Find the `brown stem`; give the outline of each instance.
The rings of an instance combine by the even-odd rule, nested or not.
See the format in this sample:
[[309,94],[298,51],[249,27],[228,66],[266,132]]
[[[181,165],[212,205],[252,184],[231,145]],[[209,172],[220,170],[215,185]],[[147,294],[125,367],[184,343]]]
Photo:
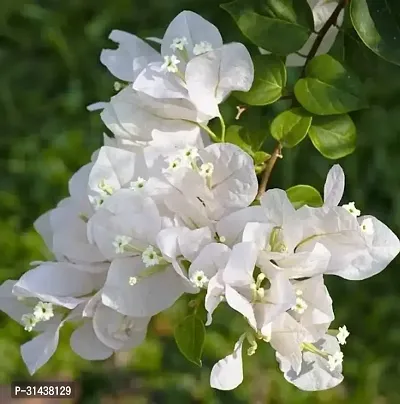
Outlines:
[[[307,55],[306,60],[300,77],[304,77],[305,75],[306,68],[310,60],[314,58],[325,36],[331,27],[336,24],[339,15],[343,8],[347,5],[350,0],[341,0],[333,12],[320,31],[318,32],[317,37],[312,47]],[[264,170],[257,194],[256,199],[260,199],[262,195],[266,190],[269,179],[272,171],[278,158],[283,156],[281,154],[282,148],[281,143],[278,143],[275,148],[270,158],[267,162]]]
[[310,60],[315,57],[316,54],[325,36],[331,27],[336,24],[338,18],[340,13],[345,6],[348,2],[348,0],[341,0],[331,15],[322,28],[318,33],[315,41],[306,58],[306,61],[304,65],[301,77],[304,77],[306,68]]
[[282,147],[280,143],[278,143],[275,148],[271,156],[267,162],[264,170],[257,194],[256,199],[260,199],[263,194],[266,190],[267,185],[272,171],[278,158],[282,157],[281,153],[282,149]]

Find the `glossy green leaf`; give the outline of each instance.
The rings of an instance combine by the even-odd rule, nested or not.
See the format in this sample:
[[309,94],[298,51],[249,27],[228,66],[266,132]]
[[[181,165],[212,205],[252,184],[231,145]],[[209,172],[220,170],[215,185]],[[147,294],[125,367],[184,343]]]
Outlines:
[[296,185],[286,190],[289,199],[293,205],[295,209],[299,209],[301,207],[305,205],[312,207],[321,207],[323,204],[323,200],[318,190],[311,186],[307,185]]
[[[233,143],[249,154],[254,158],[256,152],[260,151],[265,141],[269,134],[269,121],[264,120],[249,122],[254,115],[245,118],[248,118],[243,120],[243,125],[232,125],[227,128],[225,140],[229,143]],[[258,116],[258,114],[254,116]]]
[[282,95],[283,90],[286,85],[286,69],[284,63],[277,57],[270,55],[258,55],[253,59],[255,71],[254,74],[254,79],[252,87],[249,92],[235,92],[234,94],[240,101],[250,105],[260,106],[270,104],[278,100]]
[[331,159],[338,159],[350,154],[355,150],[356,144],[356,127],[349,115],[341,115],[338,116],[314,117],[309,132],[309,137],[316,148],[324,157]]
[[298,107],[283,112],[274,119],[270,127],[271,135],[282,144],[283,147],[291,148],[295,146],[303,140],[307,134],[312,122],[312,116],[302,108]]
[[308,39],[313,27],[313,19],[311,10],[306,0],[236,0],[232,2],[224,4],[221,7],[230,13],[244,35],[250,39],[253,43],[262,48],[276,54],[285,55],[292,53],[300,49]]
[[313,59],[308,65],[306,69],[306,77],[297,82],[294,89],[295,93],[297,99],[304,108],[313,113],[319,115],[331,115],[340,114],[361,109],[367,107],[363,91],[363,87],[361,82],[356,76],[345,69],[344,66],[329,55],[322,55]]
[[205,337],[205,327],[202,321],[194,314],[185,318],[175,329],[175,340],[178,347],[182,354],[190,361],[199,366],[202,366],[201,357],[203,349]]
[[400,4],[399,0],[352,0],[350,3],[350,13],[352,22],[355,29],[362,40],[373,52],[390,62],[400,65]]

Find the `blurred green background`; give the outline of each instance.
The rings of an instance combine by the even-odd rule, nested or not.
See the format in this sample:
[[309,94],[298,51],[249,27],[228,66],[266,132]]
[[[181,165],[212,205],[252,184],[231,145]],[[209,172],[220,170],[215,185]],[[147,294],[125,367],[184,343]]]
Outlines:
[[[183,9],[196,11],[219,27],[226,42],[237,39],[246,42],[225,12],[219,8],[219,0],[44,0],[38,1],[0,0],[0,154],[0,282],[10,278],[15,279],[28,269],[31,261],[48,257],[39,236],[32,229],[32,222],[67,194],[67,181],[73,172],[88,161],[92,152],[101,145],[104,128],[98,114],[86,112],[85,106],[99,100],[107,100],[113,93],[113,78],[99,62],[100,49],[113,45],[106,39],[111,29],[121,29],[143,36],[161,36],[168,23]],[[181,357],[172,337],[174,324],[186,309],[184,300],[154,320],[146,343],[134,352],[102,363],[89,363],[79,359],[68,347],[69,329],[63,329],[62,340],[56,355],[35,377],[39,379],[58,377],[78,379],[83,385],[82,403],[151,403],[160,404],[193,403],[230,403],[289,404],[305,403],[400,404],[400,263],[398,259],[382,274],[362,282],[351,282],[331,277],[327,279],[337,317],[334,326],[346,324],[351,332],[349,343],[345,346],[344,383],[335,389],[317,393],[303,393],[287,383],[280,373],[271,350],[263,346],[254,357],[245,359],[245,383],[233,392],[218,392],[210,388],[208,379],[212,364],[231,351],[240,330],[236,320],[227,321],[226,313],[219,311],[214,324],[208,332],[202,368],[197,368]],[[400,140],[400,68],[384,63],[350,37],[355,35],[350,30],[340,36],[333,52],[351,66],[365,82],[373,108],[353,114],[358,126],[358,147],[356,153],[340,161],[347,175],[346,201],[354,200],[362,211],[377,216],[399,234],[400,228],[400,177],[399,164]],[[270,186],[286,187],[307,182],[322,191],[324,179],[332,162],[322,158],[308,140],[295,149],[287,151],[274,172]],[[1,313],[0,318],[0,383],[29,378],[19,354],[19,346],[31,336]]]

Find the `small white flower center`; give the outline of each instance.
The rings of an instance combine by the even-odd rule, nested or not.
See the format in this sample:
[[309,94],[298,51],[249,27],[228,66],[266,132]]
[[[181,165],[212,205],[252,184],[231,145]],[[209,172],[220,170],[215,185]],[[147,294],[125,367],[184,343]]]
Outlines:
[[208,277],[205,275],[203,271],[196,271],[190,279],[193,284],[197,287],[201,288],[206,287],[209,281]]
[[183,159],[189,161],[187,162],[192,162],[199,156],[197,148],[189,146],[186,147],[186,148],[182,150],[181,154]]
[[160,263],[161,258],[157,253],[153,246],[150,245],[143,251],[142,256],[142,260],[146,267],[149,267],[157,265]]
[[34,306],[33,314],[38,322],[41,321],[47,321],[54,316],[53,307],[52,303],[47,303],[43,302],[39,301],[35,307]]
[[133,286],[137,284],[138,282],[138,281],[137,277],[129,277],[129,281],[128,282],[130,286]]
[[188,45],[188,41],[186,37],[182,37],[180,38],[175,38],[174,37],[173,42],[170,46],[171,49],[175,51],[176,50],[184,51],[186,45]]
[[124,88],[124,85],[118,81],[115,81],[114,84],[114,89],[117,93],[118,92]]
[[130,188],[134,190],[143,188],[146,182],[146,180],[141,177],[138,177],[136,181],[132,181],[130,184]]
[[200,175],[205,178],[209,178],[212,176],[214,169],[214,167],[212,163],[205,163],[201,165],[200,170]]
[[213,48],[211,44],[209,42],[205,41],[201,41],[200,43],[196,44],[195,45],[193,49],[193,54],[197,56],[208,52],[213,50]]
[[108,184],[107,183],[104,179],[103,179],[99,182],[98,187],[104,194],[109,196],[113,194],[114,192],[114,188]]
[[362,212],[355,207],[355,202],[350,202],[347,204],[341,206],[345,209],[355,217],[361,216],[360,215],[361,213]]
[[367,218],[363,220],[360,226],[361,230],[366,234],[371,235],[374,233],[374,227],[373,222],[371,218]]
[[339,351],[332,355],[329,355],[328,358],[328,363],[330,371],[334,371],[341,363],[342,365],[344,355],[343,354],[343,353]]
[[262,286],[261,288],[262,283],[266,277],[263,273],[260,273],[257,277],[256,282],[253,282],[250,286],[251,291],[252,289],[252,296],[253,302],[258,302],[263,301],[263,300],[265,296],[265,290]]
[[30,333],[37,323],[37,320],[34,314],[24,314],[21,319],[22,324],[24,325],[24,329]]
[[296,293],[296,305],[294,305],[291,309],[294,311],[299,314],[302,314],[307,310],[308,306],[306,302],[301,296],[303,292],[299,290],[297,290]]
[[177,66],[180,62],[180,60],[174,55],[170,56],[165,56],[163,66],[162,64],[161,69],[165,71],[165,70],[172,73],[176,73],[178,72],[178,68]]
[[173,171],[179,169],[181,166],[182,168],[182,162],[181,158],[177,157],[169,161],[169,165],[167,170],[169,171]]
[[117,235],[114,240],[113,243],[114,248],[115,246],[115,251],[117,254],[121,254],[124,253],[126,248],[132,240],[132,238],[128,236],[122,235]]
[[339,343],[339,344],[344,345],[346,344],[346,341],[350,334],[348,330],[347,329],[346,325],[342,326],[344,327],[339,327],[339,332],[336,337]]

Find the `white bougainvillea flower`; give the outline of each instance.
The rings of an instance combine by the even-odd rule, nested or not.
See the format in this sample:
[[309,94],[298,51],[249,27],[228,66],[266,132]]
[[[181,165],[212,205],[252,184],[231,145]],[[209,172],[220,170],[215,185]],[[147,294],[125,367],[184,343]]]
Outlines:
[[290,361],[284,356],[277,352],[276,356],[281,370],[284,374],[285,379],[300,389],[307,391],[316,391],[329,389],[335,387],[343,381],[342,370],[342,365],[343,355],[340,351],[340,347],[335,337],[326,334],[322,339],[313,344],[306,344],[306,348],[303,349],[301,367],[299,372],[292,367]]
[[[257,191],[257,181],[252,160],[249,155],[233,144],[213,144],[198,152],[200,159],[191,161],[189,168],[186,160],[182,163],[178,170],[165,170],[165,177],[173,187],[169,195],[165,195],[164,200],[169,209],[184,217],[188,227],[201,227],[210,225],[210,221],[217,220],[224,215],[248,205],[253,201]],[[208,174],[205,176],[201,168],[205,163],[209,167]],[[182,153],[176,157],[182,162]]]
[[223,390],[231,390],[236,388],[242,383],[243,379],[242,349],[246,334],[242,334],[236,344],[232,353],[215,364],[212,369],[210,379],[210,384],[212,388]]
[[254,77],[254,67],[250,55],[244,45],[237,43],[233,43],[222,46],[221,48],[202,54],[189,62],[186,69],[185,80],[190,100],[195,104],[198,110],[212,117],[219,116],[219,110],[218,105],[225,100],[232,91],[249,91],[252,85]]
[[133,84],[134,89],[156,98],[182,98],[190,100],[196,106],[197,110],[211,118],[219,116],[218,105],[233,91],[248,91],[251,87],[254,76],[254,67],[250,56],[247,50],[242,44],[236,43],[223,45],[218,29],[198,15],[192,12],[184,11],[173,20],[167,30],[162,42],[161,51],[164,61],[151,63],[138,77]]
[[[258,264],[262,270],[275,266],[276,270],[285,270],[285,276],[289,278],[300,278],[322,273],[326,270],[330,257],[328,249],[321,244],[316,243],[312,250],[303,252],[296,251],[296,247],[304,241],[308,236],[303,234],[303,221],[291,204],[285,191],[276,189],[267,191],[261,198],[260,202],[261,206],[246,208],[222,219],[217,225],[217,232],[220,236],[224,236],[228,241],[236,241],[240,236],[244,242],[254,242],[257,246],[259,251],[258,258]],[[269,263],[272,259],[274,264]]]
[[86,319],[82,325],[75,330],[71,336],[70,342],[73,350],[80,356],[88,360],[101,360],[106,358],[116,351],[131,349],[141,344],[146,336],[147,328],[150,318],[146,317],[140,318],[134,318],[123,315],[102,304],[100,292],[92,298],[90,303],[84,309],[83,314]]
[[141,39],[134,35],[118,30],[114,30],[109,34],[109,39],[118,44],[118,49],[104,49],[101,54],[100,59],[101,63],[106,66],[111,73],[118,79],[129,82],[133,82],[137,76],[149,63],[161,60],[159,53]]
[[212,314],[224,297],[224,286],[222,278],[222,273],[228,261],[230,254],[230,248],[223,244],[219,243],[210,243],[204,247],[195,259],[194,259],[189,268],[188,275],[189,279],[194,285],[200,289],[207,289],[207,293],[205,299],[205,307],[208,313],[206,325],[210,325],[212,321]]
[[331,256],[325,273],[337,275],[349,280],[362,280],[381,272],[398,254],[400,250],[400,242],[396,235],[385,225],[373,216],[356,217],[341,207],[332,208],[328,210],[324,207],[316,208],[303,207],[298,212],[302,214],[307,227],[307,241],[298,246],[297,251],[302,252],[314,249],[316,243],[321,244],[329,250]]
[[[33,374],[49,360],[56,350],[58,345],[59,331],[65,322],[77,316],[77,312],[73,310],[65,317],[65,309],[55,304],[66,302],[60,302],[60,298],[52,299],[58,303],[50,303],[51,297],[43,294],[28,291],[19,286],[17,281],[9,280],[0,285],[0,309],[16,321],[25,327],[25,331],[35,331],[40,333],[34,338],[21,346],[21,354],[30,374]],[[68,304],[62,304],[66,307],[73,307],[84,301],[76,299],[74,303],[71,299]],[[27,324],[27,318],[31,319]],[[47,296],[48,300],[44,300]]]
[[69,190],[70,196],[62,200],[55,209],[50,210],[37,219],[34,226],[44,240],[50,251],[52,251],[57,260],[71,262],[77,264],[82,264],[85,269],[94,272],[101,272],[107,269],[108,265],[104,262],[105,258],[100,252],[97,247],[90,243],[87,237],[87,222],[92,215],[94,210],[89,200],[87,189],[89,174],[94,163],[89,163],[78,170],[71,178],[69,182]]
[[[175,134],[193,132],[200,134],[200,128],[196,123],[185,120],[188,115],[187,101],[180,110],[181,114],[178,113],[180,107],[174,102],[168,109],[168,103],[165,99],[166,108],[163,113],[157,114],[160,109],[157,103],[154,110],[149,107],[149,99],[143,102],[143,96],[138,95],[135,91],[127,87],[111,98],[110,102],[106,104],[101,114],[101,117],[104,123],[117,139],[123,139],[127,142],[130,142],[131,146],[142,147],[152,140],[153,135],[159,133],[172,137]],[[166,118],[166,114],[169,110],[177,118],[180,114],[180,119]],[[191,117],[195,122],[196,118],[196,113],[191,113]]]
[[86,270],[82,265],[78,265],[65,262],[44,262],[38,266],[24,273],[14,286],[13,293],[21,298],[30,297],[35,297],[43,301],[55,304],[70,309],[74,308],[85,300],[87,296],[100,289],[104,282],[106,276],[102,273],[96,274]]
[[189,11],[183,11],[177,15],[169,25],[162,40],[161,49],[161,54],[164,56],[171,54],[171,45],[178,41],[183,45],[174,50],[176,55],[180,56],[182,51],[185,50],[187,54],[187,58],[191,59],[195,56],[194,49],[197,44],[197,49],[201,46],[206,46],[203,44],[207,44],[208,48],[215,49],[220,48],[223,43],[222,38],[217,27],[212,24],[196,13]]
[[292,284],[295,290],[296,296],[296,305],[290,309],[290,313],[296,320],[312,334],[315,340],[319,340],[327,331],[331,323],[334,319],[332,300],[324,283],[322,274],[308,279],[300,281],[293,281]]
[[254,330],[264,335],[265,326],[272,322],[276,317],[290,309],[295,303],[295,297],[294,290],[288,279],[282,274],[272,273],[268,280],[262,272],[254,279],[255,266],[257,259],[258,251],[255,244],[243,242],[234,246],[228,262],[222,274],[222,277],[225,288],[225,299],[229,306],[243,315]]
[[[156,204],[149,198],[129,189],[120,189],[108,198],[92,218],[89,224],[93,241],[108,258],[113,259],[102,294],[102,300],[104,304],[125,315],[136,317],[142,317],[151,316],[169,307],[185,292],[192,292],[196,290],[183,273],[177,259],[178,234],[183,231],[172,228],[162,229],[163,221],[159,214]],[[121,241],[121,236],[129,237],[126,241],[121,255],[121,245],[116,248],[115,241]]]

